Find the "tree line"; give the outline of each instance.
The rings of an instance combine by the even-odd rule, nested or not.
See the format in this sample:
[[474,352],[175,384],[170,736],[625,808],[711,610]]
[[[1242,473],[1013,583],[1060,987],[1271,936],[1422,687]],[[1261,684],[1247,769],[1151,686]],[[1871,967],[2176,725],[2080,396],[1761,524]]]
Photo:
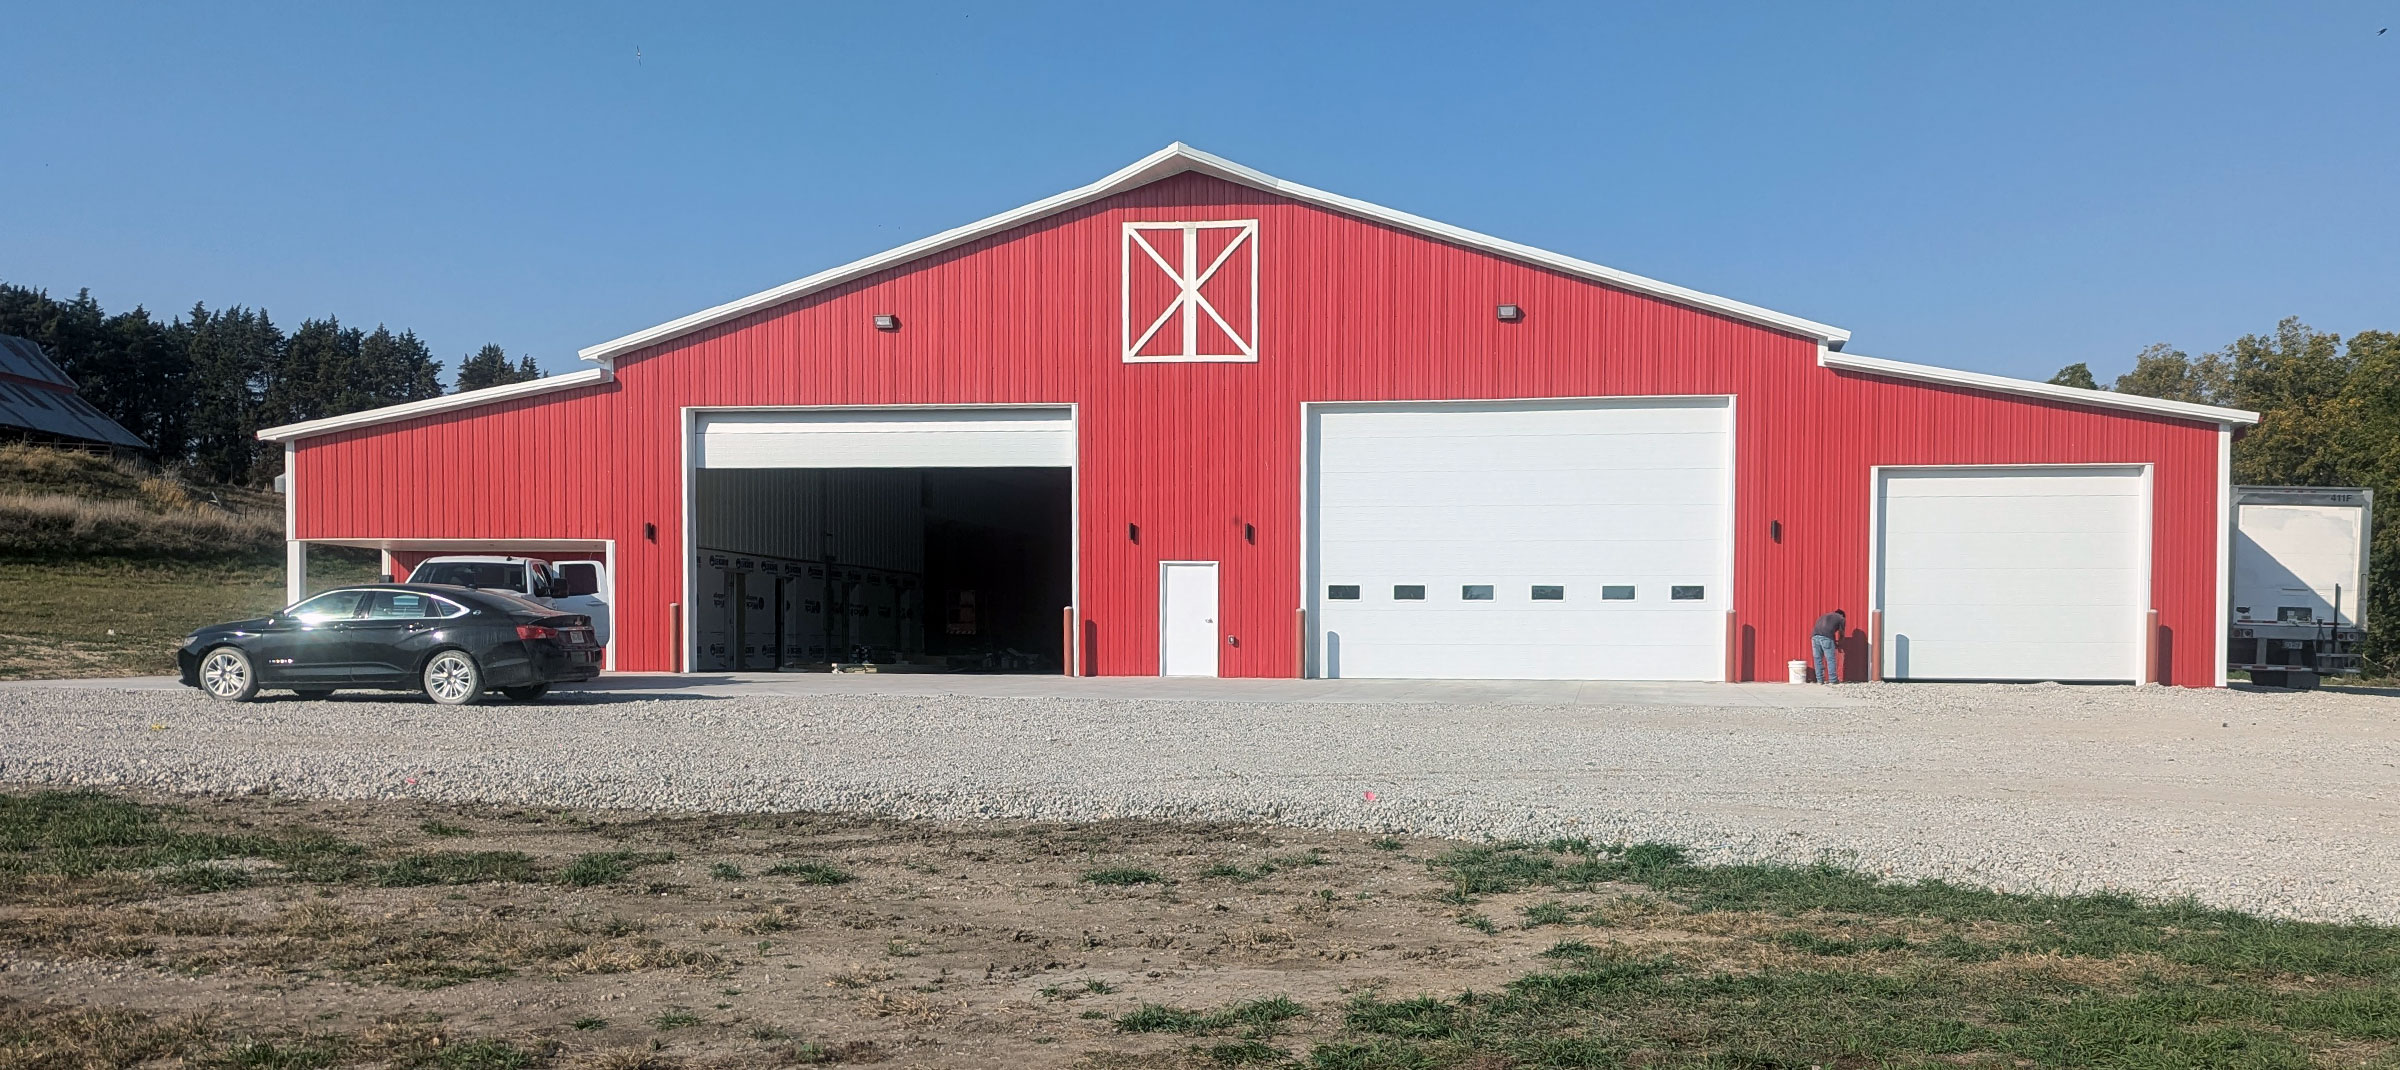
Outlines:
[[[33,339],[79,386],[83,399],[152,446],[161,462],[188,466],[195,477],[227,483],[264,484],[281,470],[281,450],[254,438],[258,429],[442,395],[442,363],[413,331],[346,326],[333,316],[305,320],[287,333],[264,310],[238,306],[211,310],[197,303],[184,315],[163,322],[142,307],[109,315],[86,289],[67,301],[53,298],[46,291],[0,282],[0,333]],[[530,355],[512,361],[500,345],[487,345],[460,360],[453,386],[465,390],[540,377]]]
[[2084,363],[2068,365],[2050,383],[2251,410],[2260,413],[2260,423],[2235,441],[2232,478],[2238,485],[2361,486],[2375,491],[2377,522],[2370,549],[2366,604],[2369,639],[2365,655],[2375,676],[2400,675],[2400,522],[2400,371],[2400,332],[2363,331],[2347,337],[2315,331],[2295,318],[2286,318],[2269,334],[2244,335],[2223,348],[2196,357],[2162,342],[2140,351],[2131,369],[2103,387]]

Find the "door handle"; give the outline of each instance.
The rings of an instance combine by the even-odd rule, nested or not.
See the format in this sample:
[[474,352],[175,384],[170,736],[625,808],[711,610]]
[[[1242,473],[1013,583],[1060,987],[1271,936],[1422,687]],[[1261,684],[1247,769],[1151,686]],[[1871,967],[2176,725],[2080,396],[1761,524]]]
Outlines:
[[433,625],[422,623],[412,623],[407,625],[405,630],[412,633],[426,630]]

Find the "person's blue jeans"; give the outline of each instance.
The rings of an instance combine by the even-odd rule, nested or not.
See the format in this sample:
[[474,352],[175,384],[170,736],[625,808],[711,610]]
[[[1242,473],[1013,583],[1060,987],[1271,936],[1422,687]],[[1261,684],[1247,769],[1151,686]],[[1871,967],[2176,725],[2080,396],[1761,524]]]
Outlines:
[[1836,662],[1836,640],[1828,636],[1814,635],[1812,639],[1813,655],[1818,682],[1831,684],[1839,680]]

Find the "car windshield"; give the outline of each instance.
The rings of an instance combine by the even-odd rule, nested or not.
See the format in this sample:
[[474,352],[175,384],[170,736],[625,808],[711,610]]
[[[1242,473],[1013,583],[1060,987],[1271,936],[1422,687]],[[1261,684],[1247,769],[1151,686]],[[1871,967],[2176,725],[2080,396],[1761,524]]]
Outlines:
[[410,574],[410,582],[515,591],[525,590],[525,565],[518,563],[494,562],[433,562],[421,566]]

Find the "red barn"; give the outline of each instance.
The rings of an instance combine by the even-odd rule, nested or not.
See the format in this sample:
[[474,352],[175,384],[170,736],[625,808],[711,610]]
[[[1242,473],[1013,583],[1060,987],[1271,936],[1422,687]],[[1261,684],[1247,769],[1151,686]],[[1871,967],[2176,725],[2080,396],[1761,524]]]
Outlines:
[[601,560],[614,618],[611,664],[622,670],[822,668],[836,662],[1116,675],[1782,680],[1822,611],[1849,610],[1843,674],[1853,679],[2056,679],[2222,684],[2229,443],[2256,415],[1844,354],[1847,331],[1297,185],[1177,144],[1088,186],[585,350],[586,371],[261,431],[286,447],[293,591],[303,590],[308,544],[380,548],[395,574],[438,552]]

